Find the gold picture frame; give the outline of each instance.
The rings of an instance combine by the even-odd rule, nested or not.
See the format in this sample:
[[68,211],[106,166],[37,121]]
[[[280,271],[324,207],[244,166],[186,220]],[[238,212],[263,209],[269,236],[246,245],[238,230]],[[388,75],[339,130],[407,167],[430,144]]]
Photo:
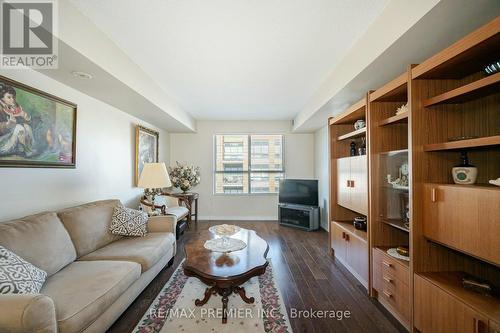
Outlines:
[[140,174],[145,163],[157,163],[159,160],[159,132],[139,125],[137,125],[136,128],[135,160],[135,184],[137,187],[138,183]]
[[49,168],[76,168],[76,143],[77,105],[73,103],[40,90],[0,75],[0,167]]

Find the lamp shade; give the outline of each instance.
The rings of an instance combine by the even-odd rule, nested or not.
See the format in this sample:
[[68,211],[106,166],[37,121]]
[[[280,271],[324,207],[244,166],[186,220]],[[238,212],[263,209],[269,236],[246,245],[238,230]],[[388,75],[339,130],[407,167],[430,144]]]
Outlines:
[[145,163],[138,182],[138,187],[143,188],[159,188],[170,187],[172,186],[166,167],[164,163]]

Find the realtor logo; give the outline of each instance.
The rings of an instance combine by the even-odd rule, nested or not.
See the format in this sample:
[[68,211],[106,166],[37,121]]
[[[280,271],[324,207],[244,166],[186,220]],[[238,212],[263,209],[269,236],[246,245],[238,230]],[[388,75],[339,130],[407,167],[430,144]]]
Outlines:
[[57,68],[57,40],[55,36],[57,25],[57,0],[33,0],[29,1],[15,0],[0,0],[1,33],[0,50],[0,68],[20,68],[53,69]]

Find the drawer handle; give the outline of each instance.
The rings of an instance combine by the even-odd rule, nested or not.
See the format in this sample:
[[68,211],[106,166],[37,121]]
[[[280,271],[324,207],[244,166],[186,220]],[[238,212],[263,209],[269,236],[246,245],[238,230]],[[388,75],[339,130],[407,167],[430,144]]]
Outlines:
[[347,180],[347,187],[350,187],[350,180]]
[[437,200],[437,193],[436,188],[432,188],[431,191],[431,200],[432,202],[436,202]]
[[345,239],[346,237],[346,233],[344,232],[342,232],[342,238]]
[[354,188],[355,186],[355,181],[353,180],[351,180],[351,187]]
[[386,282],[391,283],[392,283],[392,279],[389,278],[385,276],[383,278]]
[[350,238],[349,234],[346,234],[345,239],[347,241],[351,240],[350,239]]
[[386,291],[385,289],[383,292],[386,297],[391,298],[392,298],[392,294],[391,293]]
[[392,266],[393,265],[385,261],[382,261],[382,264],[387,267],[391,268]]

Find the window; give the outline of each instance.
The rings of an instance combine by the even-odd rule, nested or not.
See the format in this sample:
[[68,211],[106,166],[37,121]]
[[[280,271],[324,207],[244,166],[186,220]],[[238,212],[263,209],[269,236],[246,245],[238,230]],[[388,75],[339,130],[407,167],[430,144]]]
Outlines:
[[215,135],[215,184],[214,193],[219,194],[275,193],[279,191],[279,182],[284,176],[283,151],[283,135],[269,135],[259,134],[257,135]]

